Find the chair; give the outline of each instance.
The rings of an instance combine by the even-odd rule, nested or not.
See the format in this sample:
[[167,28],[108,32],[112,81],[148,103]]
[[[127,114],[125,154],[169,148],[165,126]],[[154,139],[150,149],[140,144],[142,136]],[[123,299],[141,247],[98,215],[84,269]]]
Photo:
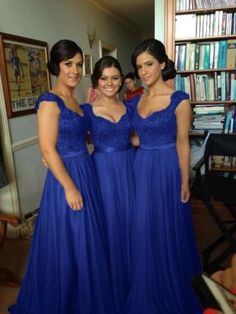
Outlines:
[[[0,213],[0,249],[2,249],[4,241],[6,236],[7,228],[8,223],[13,226],[15,226],[19,225],[20,221],[19,220],[16,216],[11,215],[3,214]],[[19,282],[15,277],[13,273],[9,269],[5,268],[0,268],[0,284],[11,286],[19,286]]]
[[[203,270],[211,274],[216,271],[223,268],[221,264],[223,261],[233,253],[236,253],[236,240],[234,236],[236,232],[236,149],[236,134],[210,134],[206,143],[204,155],[192,169],[197,173],[192,188],[192,192],[197,194],[206,206],[211,216],[221,232],[221,236],[217,239],[202,252],[203,260]],[[226,247],[220,254],[215,252],[221,245],[226,243]],[[222,160],[222,165],[217,165],[215,161],[220,155]],[[220,202],[224,209],[224,216],[222,212],[216,204]],[[227,215],[230,219],[225,219],[225,211]]]

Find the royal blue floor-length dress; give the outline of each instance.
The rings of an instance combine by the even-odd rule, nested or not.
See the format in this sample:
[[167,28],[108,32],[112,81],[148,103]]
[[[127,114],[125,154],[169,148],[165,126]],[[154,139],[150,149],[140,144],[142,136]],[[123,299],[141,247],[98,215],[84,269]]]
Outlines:
[[129,289],[130,269],[130,227],[132,210],[134,206],[134,179],[133,172],[134,150],[131,146],[130,140],[131,134],[131,117],[132,111],[126,108],[126,113],[117,122],[113,122],[107,119],[94,114],[92,105],[88,104],[83,104],[82,108],[89,119],[91,123],[91,130],[94,147],[94,151],[92,156],[96,171],[100,187],[103,203],[105,210],[104,225],[109,248],[109,255],[112,285],[112,290],[114,295],[117,312],[120,314],[124,314]]
[[193,276],[201,271],[200,261],[196,245],[192,222],[190,203],[181,203],[181,177],[178,156],[176,148],[176,141],[177,127],[175,109],[181,101],[188,98],[187,94],[177,90],[171,96],[170,102],[167,108],[153,113],[145,118],[140,115],[137,109],[140,96],[132,100],[130,104],[134,109],[133,124],[135,130],[140,138],[140,148],[137,150],[134,165],[136,192],[135,214],[132,221],[132,265],[131,288],[127,305],[127,314],[199,314],[203,312],[191,285],[191,280]]
[[48,170],[38,216],[26,273],[15,305],[10,308],[10,314],[101,314],[116,313],[113,306],[113,297],[111,291],[106,254],[106,242],[103,231],[103,208],[101,204],[101,198],[92,161],[87,151],[85,141],[89,123],[87,118],[68,109],[61,98],[50,92],[39,97],[36,106],[37,110],[41,101],[49,101],[56,102],[60,110],[58,140],[57,149],[67,170],[83,196],[84,206],[80,211],[74,211],[69,208],[65,198],[64,189],[50,171]]

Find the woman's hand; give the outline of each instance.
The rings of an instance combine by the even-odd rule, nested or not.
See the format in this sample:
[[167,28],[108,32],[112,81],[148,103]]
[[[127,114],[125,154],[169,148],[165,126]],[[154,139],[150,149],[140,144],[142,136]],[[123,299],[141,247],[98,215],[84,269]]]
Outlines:
[[187,184],[182,184],[181,189],[181,200],[184,204],[185,203],[189,200],[190,196],[189,185]]
[[135,147],[139,147],[140,145],[140,141],[138,135],[134,132],[132,132],[131,137],[131,144]]
[[49,166],[47,162],[44,157],[42,157],[42,161],[44,166],[47,168],[49,168]]
[[75,187],[68,189],[65,190],[65,194],[66,200],[69,206],[72,210],[78,210],[82,209],[84,205],[83,204],[83,199],[81,194],[77,188]]
[[49,168],[52,172],[55,177],[64,189],[66,200],[70,208],[74,210],[80,210],[83,206],[83,199],[81,195],[74,182],[67,171],[61,158],[57,150],[58,127],[60,111],[56,103],[44,101],[40,103],[40,107],[37,114],[38,120],[38,128],[40,148],[42,153],[42,160],[45,166]]

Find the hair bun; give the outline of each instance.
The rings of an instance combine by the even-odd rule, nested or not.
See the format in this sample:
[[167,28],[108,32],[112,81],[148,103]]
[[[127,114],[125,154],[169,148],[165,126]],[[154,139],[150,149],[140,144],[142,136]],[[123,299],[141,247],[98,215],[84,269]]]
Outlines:
[[49,71],[52,75],[57,75],[57,71],[56,71],[54,63],[50,60],[47,62],[47,67]]
[[176,75],[176,72],[175,65],[174,61],[173,61],[167,57],[167,59],[165,67],[163,71],[162,72],[163,80],[166,81],[170,79],[174,79]]

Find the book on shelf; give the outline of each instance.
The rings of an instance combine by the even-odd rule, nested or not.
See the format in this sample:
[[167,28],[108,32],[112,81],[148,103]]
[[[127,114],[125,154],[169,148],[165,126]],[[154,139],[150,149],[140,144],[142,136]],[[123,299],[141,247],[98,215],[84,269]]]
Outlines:
[[196,104],[194,107],[194,111],[201,112],[199,111],[208,112],[206,113],[211,112],[215,112],[215,111],[223,113],[224,111],[224,104],[206,104],[202,103],[200,104]]
[[220,73],[221,87],[221,100],[225,101],[226,99],[226,72],[222,72]]
[[192,0],[176,0],[176,10],[179,11],[184,10],[207,9],[221,7],[226,7],[231,5],[235,5],[235,0]]
[[236,73],[230,72],[224,70],[222,71],[216,71],[211,73],[203,74],[192,73],[188,74],[177,74],[175,82],[176,82],[176,89],[184,91],[190,93],[190,97],[192,101],[232,101],[236,100]]
[[195,55],[196,43],[190,43],[189,52],[189,70],[194,70],[195,68]]
[[175,10],[175,35],[173,35],[175,48],[175,57],[177,72],[175,83],[176,89],[181,90],[189,94],[193,109],[193,114],[192,133],[198,134],[203,133],[209,130],[213,133],[232,132],[236,132],[236,112],[235,108],[236,104],[236,0],[176,0],[176,7],[173,6],[173,13]]
[[227,58],[227,48],[228,44],[226,40],[220,40],[219,43],[219,49],[218,62],[217,67],[220,68],[226,68]]
[[175,58],[176,62],[177,70],[181,71],[185,70],[187,71],[191,70],[206,69],[236,68],[236,38],[231,40],[226,40],[212,41],[191,43],[191,42],[177,44],[175,48]]
[[224,126],[223,132],[226,133],[235,133],[236,131],[236,109],[235,105],[232,105],[229,109],[226,114]]
[[226,64],[227,68],[236,68],[236,39],[229,39],[227,43],[227,59]]
[[178,38],[191,38],[195,37],[196,33],[196,14],[181,14],[183,15],[178,15],[176,16],[175,25],[176,25],[175,30],[175,37]]
[[232,100],[236,100],[236,73],[231,73],[230,76],[231,94],[230,99]]
[[198,43],[196,43],[195,48],[195,58],[194,69],[198,70],[199,68],[199,62],[200,54],[199,56],[200,52],[200,44]]
[[175,36],[177,39],[192,38],[196,37],[200,38],[216,36],[232,35],[236,33],[236,12],[227,12],[223,10],[216,10],[215,13],[209,13],[197,14],[193,13],[187,14],[180,14],[176,15],[176,31]]
[[185,59],[185,63],[184,70],[188,71],[189,69],[190,71],[190,61],[191,47],[191,43],[187,42],[189,43],[186,43]]
[[185,70],[185,63],[186,45],[184,44],[180,45],[178,45],[178,52],[177,67],[178,70]]
[[214,105],[203,104],[199,105],[195,105],[193,109],[193,117],[192,130],[197,131],[202,131],[211,130],[211,132],[218,133],[222,133],[224,124],[225,117],[224,114],[224,105]]
[[229,133],[230,126],[231,120],[231,116],[232,114],[230,110],[226,113],[226,115],[224,127],[224,133]]

